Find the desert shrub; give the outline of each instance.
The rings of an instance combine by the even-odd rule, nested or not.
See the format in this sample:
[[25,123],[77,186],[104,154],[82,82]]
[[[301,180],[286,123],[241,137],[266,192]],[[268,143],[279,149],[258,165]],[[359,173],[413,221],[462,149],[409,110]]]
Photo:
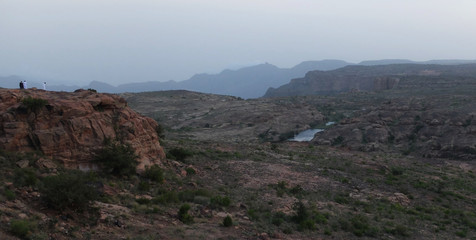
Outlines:
[[249,209],[247,212],[247,216],[252,220],[259,220],[260,218],[259,214],[258,214],[257,210],[253,209]]
[[10,201],[15,199],[16,198],[16,194],[12,191],[8,189],[5,189],[3,193],[7,199],[7,200],[11,200]]
[[63,173],[53,176],[48,176],[43,179],[43,185],[40,190],[43,199],[49,207],[60,210],[69,209],[75,209],[82,210],[90,206],[90,203],[98,198],[98,192],[93,186],[94,179],[92,175],[80,172],[81,171],[72,171]]
[[220,196],[216,196],[211,198],[210,202],[213,208],[214,207],[220,206],[224,207],[228,207],[230,205],[231,201],[229,197],[227,196],[224,197]]
[[185,170],[187,174],[187,176],[191,175],[195,175],[196,173],[196,172],[193,168],[189,167],[188,166]]
[[31,229],[31,225],[29,221],[25,220],[12,220],[10,223],[10,232],[14,235],[21,238],[25,238],[30,231]]
[[315,221],[312,219],[308,218],[299,223],[298,230],[302,231],[305,230],[315,230],[317,229]]
[[146,181],[140,181],[137,187],[138,190],[144,192],[149,191],[150,189],[150,184]]
[[275,226],[279,226],[286,221],[287,215],[282,212],[276,212],[272,217],[272,221],[271,219],[272,224],[277,225]]
[[229,215],[225,217],[223,221],[223,226],[226,227],[230,227],[234,224],[233,223],[231,216],[230,217]]
[[303,230],[316,230],[317,228],[316,224],[327,224],[329,215],[320,213],[316,210],[308,209],[303,203],[299,201],[299,202],[295,203],[293,207],[296,213],[295,214],[292,218],[293,221],[298,224],[298,230],[302,231]]
[[191,151],[181,148],[173,148],[167,152],[167,158],[174,159],[179,161],[183,161],[187,158],[193,155]]
[[295,186],[289,190],[290,193],[295,196],[299,196],[303,194],[304,193],[304,189],[299,185],[297,185]]
[[129,176],[135,174],[136,167],[138,164],[136,160],[137,156],[134,150],[131,146],[127,144],[123,144],[109,139],[106,139],[103,147],[95,157],[95,161],[99,163],[102,167],[104,172],[118,176]]
[[25,168],[21,169],[15,169],[14,174],[14,182],[16,186],[33,186],[37,184],[38,179],[35,172],[30,168]]
[[208,190],[204,189],[199,189],[195,190],[185,190],[181,192],[179,192],[178,197],[181,201],[186,202],[193,202],[196,196],[198,196],[211,197],[211,193]]
[[189,204],[183,204],[180,208],[178,212],[178,219],[184,223],[186,224],[190,224],[193,223],[193,216],[191,216],[188,212],[190,209],[191,208]]
[[162,183],[164,180],[164,173],[162,169],[157,165],[153,165],[149,168],[150,167],[146,167],[146,169],[144,173],[144,176],[152,181]]
[[342,144],[344,140],[344,137],[343,136],[340,136],[336,137],[334,140],[333,138],[332,144],[333,146],[336,145]]
[[29,112],[34,112],[36,113],[41,109],[48,104],[48,101],[44,99],[30,97],[23,98],[21,102],[26,107]]
[[398,225],[392,228],[385,228],[385,232],[389,233],[393,235],[402,236],[406,237],[410,236],[409,231],[409,230],[406,226],[402,225]]
[[153,198],[152,201],[152,202],[156,204],[160,203],[163,204],[170,203],[174,203],[179,202],[178,194],[174,191],[167,191],[158,196]]
[[97,93],[97,90],[90,88],[86,89],[91,92]]
[[294,221],[298,223],[300,223],[304,221],[309,218],[309,214],[308,211],[303,203],[299,201],[300,202],[295,203],[293,207],[293,208],[296,212],[295,216],[293,218]]
[[204,205],[202,206],[206,206],[210,204],[210,199],[209,197],[201,196],[195,196],[193,202],[197,204]]
[[363,215],[354,215],[350,220],[351,226],[350,226],[353,233],[357,236],[364,236],[374,237],[377,235],[378,229],[370,225],[368,218]]
[[140,204],[150,204],[151,200],[146,198],[139,198],[135,200],[137,201],[136,202]]
[[391,167],[391,170],[390,168],[392,175],[396,176],[399,175],[403,175],[404,171],[404,168],[403,167],[395,166],[393,167]]
[[165,133],[164,135],[165,130],[163,126],[159,124],[158,124],[155,130],[156,130],[156,132],[159,138],[162,139],[165,137]]

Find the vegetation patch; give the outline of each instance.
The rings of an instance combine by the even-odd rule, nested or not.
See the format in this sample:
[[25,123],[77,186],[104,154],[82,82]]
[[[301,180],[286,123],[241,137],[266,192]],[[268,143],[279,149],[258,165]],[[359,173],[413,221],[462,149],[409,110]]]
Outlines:
[[48,101],[44,99],[36,98],[34,98],[30,96],[27,97],[22,99],[22,103],[26,108],[29,112],[31,112],[38,113],[39,111],[40,110],[48,104]]
[[62,210],[68,209],[83,210],[89,207],[91,203],[99,197],[98,192],[94,186],[95,179],[93,175],[83,173],[79,171],[68,171],[68,172],[57,174],[59,175],[45,177],[42,181],[43,185],[40,189],[41,195],[48,206],[53,209]]
[[137,156],[134,150],[130,145],[106,139],[103,147],[96,156],[95,161],[101,165],[104,172],[110,174],[117,176],[130,176],[135,174],[138,163],[136,160]]

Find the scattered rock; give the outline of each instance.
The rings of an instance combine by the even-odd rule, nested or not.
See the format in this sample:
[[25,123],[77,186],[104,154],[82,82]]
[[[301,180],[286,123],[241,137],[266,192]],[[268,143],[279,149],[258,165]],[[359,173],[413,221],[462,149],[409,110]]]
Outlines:
[[29,166],[29,160],[21,160],[17,162],[16,161],[16,165],[21,168],[25,168]]

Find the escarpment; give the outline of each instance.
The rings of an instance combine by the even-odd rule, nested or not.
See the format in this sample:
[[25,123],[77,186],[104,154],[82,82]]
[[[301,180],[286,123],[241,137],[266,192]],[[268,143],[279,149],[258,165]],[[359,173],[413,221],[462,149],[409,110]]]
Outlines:
[[93,91],[79,90],[73,93],[65,92],[55,92],[32,89],[24,90],[14,90],[0,89],[0,149],[8,151],[23,152],[38,152],[62,163],[68,168],[88,168],[93,162],[95,154],[102,148],[105,139],[115,139],[131,145],[137,154],[139,163],[138,169],[142,169],[148,165],[157,164],[166,157],[160,144],[156,129],[158,125],[153,119],[142,116],[128,107],[126,101],[121,97],[109,94],[100,94]]

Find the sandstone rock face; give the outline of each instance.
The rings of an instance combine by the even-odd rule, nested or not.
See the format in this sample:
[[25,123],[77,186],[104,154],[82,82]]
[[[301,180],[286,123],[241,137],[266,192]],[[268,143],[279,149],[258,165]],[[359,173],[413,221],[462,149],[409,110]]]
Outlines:
[[[157,124],[153,119],[142,116],[130,109],[123,98],[109,94],[99,94],[91,91],[79,90],[73,93],[65,92],[53,92],[33,89],[23,90],[14,90],[0,89],[0,148],[9,151],[25,152],[40,151],[46,156],[61,161],[67,168],[92,168],[87,165],[94,165],[92,161],[96,152],[101,149],[105,138],[119,139],[131,145],[139,157],[139,170],[148,165],[157,164],[166,157],[160,144],[156,131]],[[21,101],[28,97],[47,100],[48,104],[35,111],[27,108]]]

